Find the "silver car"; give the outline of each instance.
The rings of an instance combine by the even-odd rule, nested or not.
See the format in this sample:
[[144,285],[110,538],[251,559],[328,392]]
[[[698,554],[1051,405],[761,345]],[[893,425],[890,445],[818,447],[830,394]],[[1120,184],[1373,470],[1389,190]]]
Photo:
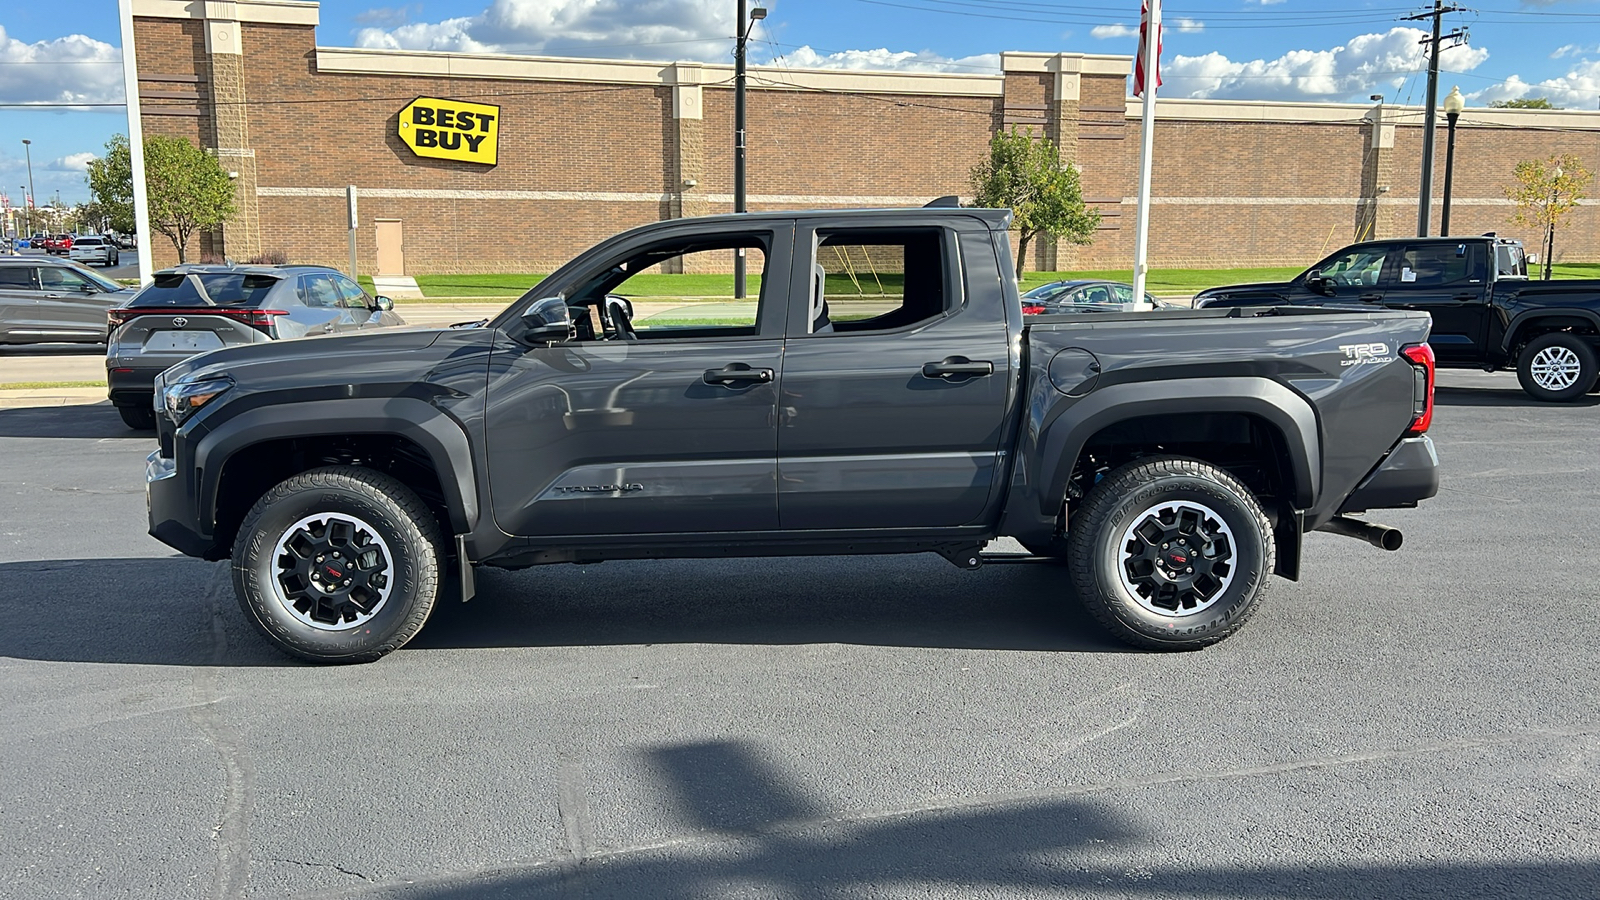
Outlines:
[[335,269],[317,266],[244,266],[182,265],[161,271],[122,308],[109,311],[112,333],[107,349],[108,395],[126,424],[135,429],[154,428],[154,378],[170,366],[201,353],[229,346],[405,325],[388,297],[369,297],[357,283]]
[[119,257],[118,249],[111,239],[100,235],[81,235],[74,238],[73,244],[68,253],[70,261],[88,264],[97,262],[108,267],[117,265]]
[[67,261],[36,255],[15,257],[0,257],[0,344],[59,342],[104,343],[108,335],[108,310],[127,303],[134,295],[134,291]]

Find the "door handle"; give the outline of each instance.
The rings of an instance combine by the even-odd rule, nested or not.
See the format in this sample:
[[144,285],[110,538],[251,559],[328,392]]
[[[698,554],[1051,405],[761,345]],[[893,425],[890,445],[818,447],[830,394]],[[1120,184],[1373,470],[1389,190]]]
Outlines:
[[991,375],[994,370],[994,364],[990,361],[973,361],[961,356],[951,356],[939,362],[928,362],[921,368],[921,373],[924,377],[954,380]]
[[1456,294],[1452,299],[1458,302],[1471,302],[1478,299],[1478,295],[1470,293]]
[[1364,294],[1359,296],[1359,300],[1366,302],[1380,302],[1383,298],[1383,294]]
[[720,369],[710,369],[703,373],[702,380],[708,384],[718,384],[731,387],[742,384],[772,383],[775,373],[771,368],[753,368],[743,363],[731,363]]

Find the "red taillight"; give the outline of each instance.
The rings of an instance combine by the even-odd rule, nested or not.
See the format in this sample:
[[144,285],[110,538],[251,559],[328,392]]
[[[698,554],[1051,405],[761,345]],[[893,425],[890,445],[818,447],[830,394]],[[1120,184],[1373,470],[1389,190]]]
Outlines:
[[116,308],[107,311],[108,321],[112,330],[139,316],[151,315],[170,316],[191,316],[206,315],[221,316],[237,320],[244,324],[270,334],[275,317],[289,314],[287,310],[238,308],[203,307],[195,308],[152,307],[148,308]]
[[1434,395],[1436,366],[1434,353],[1429,345],[1425,343],[1403,347],[1400,352],[1417,369],[1413,401],[1414,418],[1406,433],[1407,436],[1421,435],[1429,430],[1434,409]]
[[1024,302],[1022,306],[1022,311],[1024,315],[1038,315],[1045,313],[1045,306],[1041,304],[1034,304]]

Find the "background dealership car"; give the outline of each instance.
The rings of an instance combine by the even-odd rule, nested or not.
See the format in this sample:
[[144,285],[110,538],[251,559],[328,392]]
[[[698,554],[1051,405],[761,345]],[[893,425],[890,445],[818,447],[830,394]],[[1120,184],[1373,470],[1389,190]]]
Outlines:
[[43,246],[49,254],[58,255],[67,255],[70,251],[74,242],[74,236],[65,232],[46,236]]
[[[1123,312],[1137,310],[1132,286],[1124,283],[1100,280],[1066,280],[1047,283],[1022,294],[1023,314],[1047,314],[1093,312]],[[1158,300],[1146,293],[1144,299],[1152,309],[1167,309],[1182,308],[1173,304]]]
[[119,256],[118,249],[110,239],[99,235],[82,235],[75,238],[68,254],[69,260],[86,264],[97,262],[106,266],[117,266]]
[[14,257],[0,257],[0,343],[82,342],[101,343],[106,341],[108,333],[107,311],[130,301],[135,292],[73,263],[44,256],[29,255]]
[[170,366],[203,352],[228,346],[404,325],[388,297],[370,297],[357,283],[336,270],[318,266],[246,266],[182,265],[156,273],[154,280],[123,306],[108,313],[112,331],[107,351],[108,395],[126,424],[137,429],[154,428],[153,385],[156,376]]

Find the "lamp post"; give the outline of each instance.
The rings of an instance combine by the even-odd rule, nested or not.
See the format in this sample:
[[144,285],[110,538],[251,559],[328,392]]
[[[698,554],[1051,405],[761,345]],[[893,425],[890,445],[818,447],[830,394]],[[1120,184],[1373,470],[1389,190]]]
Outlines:
[[[767,10],[759,6],[749,10],[747,22],[746,0],[737,0],[737,35],[735,49],[735,128],[734,213],[746,213],[746,44],[755,22],[766,18]],[[734,295],[736,299],[746,298],[746,251],[742,247],[736,250]]]
[[1443,203],[1441,217],[1441,236],[1449,236],[1452,189],[1453,161],[1457,123],[1464,106],[1464,98],[1460,93],[1458,87],[1453,87],[1451,92],[1444,100],[1444,109],[1447,120],[1447,146],[1443,190]]
[[22,142],[25,146],[25,153],[27,161],[28,185],[24,199],[26,211],[27,228],[31,239],[32,233],[32,224],[31,215],[35,199],[33,188],[33,179],[31,169],[31,140],[23,138]]

